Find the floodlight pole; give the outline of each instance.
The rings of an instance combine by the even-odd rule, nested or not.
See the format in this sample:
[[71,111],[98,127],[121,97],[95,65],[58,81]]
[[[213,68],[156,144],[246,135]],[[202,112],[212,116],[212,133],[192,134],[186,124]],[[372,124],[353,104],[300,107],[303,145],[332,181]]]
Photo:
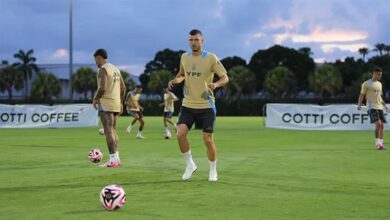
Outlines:
[[72,0],[68,0],[69,4],[69,100],[72,100],[73,96],[72,82],[73,66],[73,44],[72,21]]

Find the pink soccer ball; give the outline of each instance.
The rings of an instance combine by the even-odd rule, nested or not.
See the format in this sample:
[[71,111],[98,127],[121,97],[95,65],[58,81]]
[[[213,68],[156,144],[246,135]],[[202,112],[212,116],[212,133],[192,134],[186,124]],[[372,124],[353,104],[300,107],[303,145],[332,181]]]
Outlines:
[[123,188],[121,186],[114,184],[105,187],[101,190],[100,195],[100,201],[103,207],[107,210],[111,211],[116,210],[124,206],[126,198],[125,192]]
[[100,149],[96,149],[98,148],[91,150],[88,155],[89,160],[94,163],[96,163],[100,162],[103,158],[103,154]]

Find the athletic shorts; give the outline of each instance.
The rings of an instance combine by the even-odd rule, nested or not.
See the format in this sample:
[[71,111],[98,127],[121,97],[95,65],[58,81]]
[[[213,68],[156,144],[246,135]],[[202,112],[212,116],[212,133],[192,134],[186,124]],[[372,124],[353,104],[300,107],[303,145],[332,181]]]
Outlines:
[[101,105],[98,105],[98,116],[101,116],[103,112],[104,113],[111,113],[115,116],[116,116],[120,113],[119,112],[105,111]]
[[173,112],[164,112],[163,117],[166,118],[171,119],[173,115]]
[[142,119],[143,117],[143,115],[141,111],[132,111],[128,110],[128,114],[132,115],[135,119],[136,118]]
[[212,108],[202,109],[195,109],[182,106],[178,117],[178,123],[176,124],[183,124],[187,125],[188,129],[191,129],[192,126],[195,122],[195,129],[201,129],[206,133],[213,133],[215,124],[216,116],[215,112]]
[[384,115],[383,110],[374,109],[370,109],[369,111],[368,109],[368,114],[370,118],[371,123],[375,123],[376,121],[380,120],[385,123],[387,122]]

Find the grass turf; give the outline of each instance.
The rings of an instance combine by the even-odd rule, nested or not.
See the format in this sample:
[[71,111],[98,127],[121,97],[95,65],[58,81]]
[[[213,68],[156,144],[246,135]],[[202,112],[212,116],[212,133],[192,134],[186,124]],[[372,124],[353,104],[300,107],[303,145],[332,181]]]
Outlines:
[[[121,116],[118,126],[122,167],[114,169],[103,169],[88,161],[87,156],[90,149],[97,147],[103,150],[105,162],[108,156],[104,137],[99,135],[96,128],[42,129],[0,129],[0,151],[2,156],[0,170],[0,219],[190,219],[386,219],[390,218],[390,155],[388,151],[374,151],[372,131],[295,131],[264,128],[262,117],[218,117],[215,138],[218,150],[218,162],[219,180],[216,184],[208,182],[208,164],[200,130],[191,131],[189,137],[195,162],[198,166],[198,170],[190,180],[185,182],[180,179],[185,166],[175,139],[163,140],[162,117],[146,117],[145,140],[135,140],[135,128],[129,136],[124,131],[130,118]],[[106,211],[100,206],[98,194],[103,187],[112,183],[121,184],[127,193],[127,200],[124,208],[113,212]]]

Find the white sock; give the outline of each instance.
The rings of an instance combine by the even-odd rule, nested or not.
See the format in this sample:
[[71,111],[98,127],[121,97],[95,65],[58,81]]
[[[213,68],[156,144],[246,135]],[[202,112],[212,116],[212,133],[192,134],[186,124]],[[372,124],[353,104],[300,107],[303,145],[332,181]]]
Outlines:
[[109,161],[112,162],[116,162],[116,153],[108,155],[110,156],[110,157]]
[[379,138],[375,138],[375,144],[378,145],[379,143]]
[[383,145],[383,139],[377,139],[380,141],[378,141],[380,145]]
[[142,135],[142,131],[138,130],[137,135]]
[[167,126],[165,128],[165,132],[168,132],[169,130]]
[[195,166],[195,164],[192,158],[191,150],[187,151],[189,152],[183,153],[184,159],[185,157],[186,165],[189,166]]
[[217,161],[216,160],[214,161],[209,161],[210,169],[210,171],[215,171],[216,173],[216,169]]
[[119,161],[120,160],[119,156],[119,152],[118,150],[115,154],[116,156],[116,160]]

